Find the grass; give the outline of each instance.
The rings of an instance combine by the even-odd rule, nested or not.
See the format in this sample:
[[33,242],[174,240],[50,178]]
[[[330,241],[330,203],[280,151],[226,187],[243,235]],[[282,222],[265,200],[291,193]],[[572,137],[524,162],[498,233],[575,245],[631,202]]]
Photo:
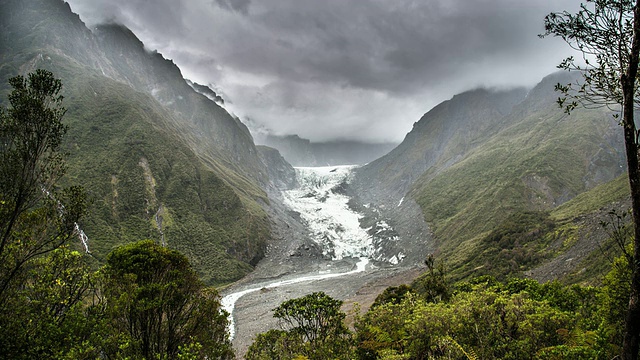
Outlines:
[[580,194],[570,201],[558,207],[551,212],[551,216],[557,220],[564,220],[569,219],[581,214],[587,214],[597,210],[604,206],[623,199],[629,196],[630,192],[627,174],[626,173],[611,181],[600,185],[589,191]]

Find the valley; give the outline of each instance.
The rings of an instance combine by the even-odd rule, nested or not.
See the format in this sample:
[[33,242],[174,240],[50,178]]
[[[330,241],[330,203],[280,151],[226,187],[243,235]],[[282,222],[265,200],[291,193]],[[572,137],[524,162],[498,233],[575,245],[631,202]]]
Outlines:
[[[551,291],[578,291],[572,299],[596,299],[596,291],[607,291],[612,260],[623,252],[611,224],[627,232],[630,202],[623,134],[612,109],[579,107],[568,113],[557,106],[556,84],[575,83],[576,73],[554,72],[526,86],[470,87],[431,107],[429,98],[417,104],[424,114],[415,120],[389,116],[383,130],[363,125],[340,111],[324,111],[328,122],[311,125],[324,136],[330,120],[346,126],[337,137],[313,141],[289,132],[265,130],[257,119],[232,114],[238,103],[215,84],[201,85],[189,79],[177,63],[142,42],[135,32],[121,23],[88,24],[63,0],[0,0],[0,105],[7,108],[10,77],[46,68],[62,82],[64,124],[69,127],[60,145],[66,172],[57,187],[80,186],[89,198],[86,214],[73,226],[81,239],[65,245],[82,260],[82,271],[103,271],[115,251],[142,246],[176,258],[189,277],[203,304],[220,306],[230,313],[228,331],[237,355],[242,358],[257,335],[280,326],[272,311],[285,301],[321,291],[342,302],[347,324],[353,331],[355,309],[365,314],[376,298],[391,286],[388,305],[370,314],[390,314],[389,319],[448,313],[443,308],[452,297],[463,307],[484,296],[479,304],[508,294],[518,315],[521,304],[562,312],[558,330],[575,326],[586,339],[605,321],[594,316],[587,325],[571,323],[563,317],[580,306],[548,309]],[[257,104],[270,111],[269,96],[306,103],[322,95],[293,87],[280,93],[273,78],[241,74],[235,79],[245,87],[261,84]],[[366,119],[367,107],[393,105],[401,96],[387,96],[378,90],[369,98],[361,88],[356,97],[367,100],[354,111]],[[397,131],[405,121],[415,121],[401,141],[379,135]],[[429,351],[451,350],[449,338],[437,338]],[[81,288],[92,300],[105,301],[91,285]],[[385,323],[391,330],[420,324],[421,318],[410,324]],[[564,344],[560,331],[549,331],[553,344]],[[221,325],[218,344],[232,346]],[[102,343],[103,348],[118,352],[123,344]],[[529,296],[526,291],[537,286],[547,289]],[[20,298],[28,309],[32,298],[30,294]],[[223,72],[216,60],[209,59],[211,68]],[[369,338],[359,345],[379,346]],[[601,310],[582,304],[593,315]],[[419,329],[418,333],[439,321],[433,320]],[[372,142],[359,139],[375,132]],[[429,290],[446,289],[431,297]],[[80,315],[90,312],[78,305]],[[300,123],[312,119],[301,115]],[[117,335],[125,331],[111,327]]]
[[421,267],[419,262],[404,261],[407,254],[412,254],[411,259],[426,256],[430,248],[427,242],[413,248],[403,247],[398,253],[390,254],[391,247],[382,244],[399,242],[399,234],[387,223],[393,220],[379,217],[367,228],[362,227],[364,215],[353,210],[349,205],[351,201],[347,191],[357,166],[295,167],[297,187],[283,191],[279,195],[287,209],[301,219],[305,230],[317,249],[313,255],[309,254],[310,246],[304,245],[283,254],[276,250],[267,251],[266,257],[246,279],[223,290],[222,304],[231,315],[230,328],[235,348],[239,355],[244,354],[256,335],[278,325],[272,314],[272,310],[285,300],[303,296],[314,291],[321,291],[340,299],[355,299],[362,288],[377,281]]

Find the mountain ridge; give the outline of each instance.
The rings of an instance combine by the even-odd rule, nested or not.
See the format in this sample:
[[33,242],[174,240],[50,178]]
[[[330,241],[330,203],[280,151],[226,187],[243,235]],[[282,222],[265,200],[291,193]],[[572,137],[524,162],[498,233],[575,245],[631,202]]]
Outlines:
[[[401,144],[384,156],[358,170],[356,184],[360,189],[369,188],[375,189],[384,187],[385,191],[375,191],[373,196],[387,198],[383,202],[395,203],[406,194],[412,183],[428,169],[449,167],[463,157],[465,153],[476,146],[478,140],[497,130],[491,127],[498,125],[507,110],[511,108],[525,96],[526,89],[518,88],[511,91],[492,92],[486,89],[476,89],[460,94],[435,106],[416,122]],[[449,150],[451,141],[463,144],[462,148]],[[469,106],[469,101],[475,102],[476,106]],[[478,120],[492,120],[490,122]],[[372,180],[375,184],[371,185]]]
[[[502,92],[505,106],[498,112],[500,102],[491,102],[484,90],[464,93],[436,106],[418,121],[402,143],[387,155],[367,165],[357,172],[353,187],[361,203],[370,203],[381,211],[401,218],[402,204],[415,200],[421,211],[412,215],[423,217],[433,235],[433,240],[424,242],[424,246],[433,248],[456,272],[475,256],[484,256],[480,247],[483,238],[512,215],[527,211],[549,211],[597,185],[611,181],[622,173],[625,167],[622,134],[610,112],[604,109],[579,109],[568,115],[558,108],[553,85],[572,79],[573,74],[556,73],[546,77],[535,87],[527,91],[519,89],[512,93]],[[475,111],[476,103],[485,104],[484,111]]]
[[7,79],[18,74],[24,74],[38,67],[47,68],[62,80],[67,112],[65,119],[70,128],[65,146],[69,154],[69,169],[66,181],[83,185],[94,199],[92,211],[81,225],[90,238],[90,246],[95,259],[102,258],[117,245],[145,238],[154,239],[186,253],[207,284],[229,283],[249,273],[261,258],[272,235],[265,207],[270,201],[264,189],[271,180],[247,128],[212,101],[189,86],[176,65],[156,52],[149,52],[131,31],[119,25],[105,25],[90,31],[62,0],[2,0],[0,4],[2,17],[0,43],[0,94],[8,93]]

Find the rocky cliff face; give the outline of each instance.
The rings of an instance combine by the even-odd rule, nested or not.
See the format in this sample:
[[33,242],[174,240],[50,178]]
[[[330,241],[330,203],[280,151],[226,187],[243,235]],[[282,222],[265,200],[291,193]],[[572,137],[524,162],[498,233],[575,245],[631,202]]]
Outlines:
[[258,153],[260,158],[267,168],[270,181],[270,186],[274,188],[275,191],[283,191],[295,188],[298,184],[295,170],[280,154],[278,150],[265,146],[257,146]]

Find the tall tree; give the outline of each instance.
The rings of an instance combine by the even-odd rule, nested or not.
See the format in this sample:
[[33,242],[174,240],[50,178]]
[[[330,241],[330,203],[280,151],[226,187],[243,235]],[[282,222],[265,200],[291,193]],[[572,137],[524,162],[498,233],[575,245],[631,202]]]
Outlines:
[[[638,66],[640,50],[640,0],[588,0],[575,15],[566,11],[547,15],[545,19],[545,32],[542,36],[551,35],[558,36],[583,55],[583,62],[577,62],[571,57],[562,62],[559,67],[568,70],[578,70],[583,76],[578,84],[558,84],[556,88],[564,93],[565,97],[559,99],[560,105],[571,111],[580,104],[608,106],[613,108],[622,115],[619,123],[623,126],[629,180],[631,192],[633,223],[635,227],[633,253],[627,254],[632,273],[630,297],[625,320],[625,327],[622,354],[623,359],[638,359],[640,328],[640,201],[639,134],[634,118],[634,111],[639,102],[640,94],[638,87]],[[572,101],[566,102],[569,97]]]
[[287,300],[274,309],[274,317],[279,319],[282,330],[272,330],[258,335],[246,354],[246,359],[289,359],[298,357],[309,359],[349,359],[354,358],[351,343],[351,334],[344,322],[346,315],[340,309],[343,301],[334,299],[323,292],[314,292],[303,297]]
[[95,328],[95,324],[102,319],[92,314],[91,300],[96,299],[92,280],[94,276],[85,261],[88,257],[79,252],[63,247],[29,262],[26,271],[22,272],[16,282],[20,284],[19,289],[13,290],[7,300],[7,305],[12,311],[0,311],[0,358],[15,359],[60,359],[64,357],[71,358],[97,358],[99,354],[89,341]]
[[0,312],[4,304],[8,289],[12,282],[29,261],[38,256],[59,248],[71,238],[75,231],[75,225],[85,210],[84,192],[78,186],[58,191],[56,183],[65,172],[63,155],[60,150],[61,142],[68,128],[61,122],[66,110],[61,105],[63,98],[59,93],[63,84],[51,72],[39,69],[25,77],[19,76],[11,78],[9,82],[13,89],[9,96],[9,108],[0,107]]
[[149,239],[119,247],[108,255],[104,273],[106,281],[103,291],[107,300],[108,316],[113,337],[121,341],[110,348],[106,347],[106,352],[109,356],[142,357],[148,359],[174,359],[181,355],[181,347],[195,349],[199,358],[220,359],[233,359],[233,353],[226,329],[227,323],[226,313],[222,311],[218,295],[215,290],[205,288],[185,256],[176,251],[162,247]]

